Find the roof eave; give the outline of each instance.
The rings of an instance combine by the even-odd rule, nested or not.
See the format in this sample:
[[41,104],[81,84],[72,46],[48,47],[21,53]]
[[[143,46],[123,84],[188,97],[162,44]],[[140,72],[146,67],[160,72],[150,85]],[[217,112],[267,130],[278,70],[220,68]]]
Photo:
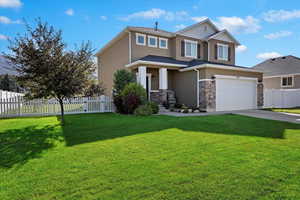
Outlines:
[[175,67],[180,68],[187,67],[187,65],[180,64],[166,63],[162,62],[148,61],[139,60],[134,62],[133,62],[126,65],[125,66],[126,68],[130,68],[135,66],[138,65],[143,65],[141,64],[148,65],[146,64],[151,65],[163,66],[170,67]]
[[180,70],[181,72],[188,71],[201,68],[210,68],[225,69],[229,70],[244,71],[250,72],[263,73],[262,71],[254,70],[250,68],[248,69],[244,68],[240,68],[232,66],[223,65],[211,64],[200,64],[202,65],[197,65],[192,67],[188,67]]

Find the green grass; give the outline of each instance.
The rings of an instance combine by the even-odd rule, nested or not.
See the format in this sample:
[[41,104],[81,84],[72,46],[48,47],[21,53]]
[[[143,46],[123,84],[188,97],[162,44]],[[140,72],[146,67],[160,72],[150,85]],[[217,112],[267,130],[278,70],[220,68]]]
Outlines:
[[55,117],[14,119],[0,120],[0,200],[55,200],[88,200],[92,199],[107,200],[161,200],[210,200],[261,199],[300,199],[300,125],[233,115],[198,117],[184,117],[180,118],[163,116],[139,117],[109,114],[66,115],[66,125],[62,128]]
[[297,108],[275,108],[269,109],[270,111],[277,112],[283,112],[287,113],[300,114],[300,108],[299,107]]

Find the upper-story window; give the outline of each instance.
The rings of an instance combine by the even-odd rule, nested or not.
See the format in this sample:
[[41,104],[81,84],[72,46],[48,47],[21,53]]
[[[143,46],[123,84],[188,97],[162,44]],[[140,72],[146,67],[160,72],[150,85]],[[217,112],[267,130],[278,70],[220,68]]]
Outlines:
[[151,47],[157,47],[157,37],[153,36],[148,36],[148,46]]
[[197,41],[185,40],[185,57],[188,57],[197,58]]
[[168,39],[164,38],[159,38],[159,48],[166,49],[168,48]]
[[146,35],[144,34],[136,33],[136,43],[137,45],[141,45],[145,46],[146,44]]
[[281,80],[281,86],[284,87],[293,87],[293,81],[294,83],[293,76],[289,76],[287,77],[282,77]]
[[218,60],[221,60],[228,61],[229,49],[228,45],[224,44],[217,44],[217,56]]

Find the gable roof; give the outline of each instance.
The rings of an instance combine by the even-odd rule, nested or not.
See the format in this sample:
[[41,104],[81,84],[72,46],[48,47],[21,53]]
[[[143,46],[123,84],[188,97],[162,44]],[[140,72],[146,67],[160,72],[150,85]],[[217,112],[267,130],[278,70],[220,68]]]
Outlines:
[[239,41],[234,38],[230,32],[229,32],[225,29],[212,35],[205,39],[208,40],[215,39],[219,36],[223,34],[226,34],[236,45],[240,45]]
[[129,26],[128,29],[132,31],[140,32],[148,34],[156,35],[164,37],[171,37],[175,36],[175,34],[164,30],[152,28],[143,27],[139,27]]
[[300,73],[300,58],[290,55],[286,56],[284,56],[276,58],[269,59],[253,67],[253,69],[257,69],[262,71],[264,72],[264,76],[277,76],[295,74]]
[[213,23],[212,22],[209,18],[206,18],[206,19],[195,24],[191,25],[176,32],[176,34],[180,34],[185,32],[189,30],[199,26],[205,23],[208,23],[212,27],[218,32],[219,30],[215,24]]

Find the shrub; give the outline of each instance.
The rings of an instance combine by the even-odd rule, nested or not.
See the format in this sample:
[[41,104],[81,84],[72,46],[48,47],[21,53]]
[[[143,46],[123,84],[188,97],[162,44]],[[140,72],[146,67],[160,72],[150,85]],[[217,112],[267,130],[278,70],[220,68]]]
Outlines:
[[182,104],[177,103],[174,105],[174,109],[175,108],[179,109],[182,108]]
[[122,110],[124,114],[133,114],[136,108],[142,104],[141,98],[135,94],[131,93],[128,93],[128,94],[122,97]]
[[115,95],[113,98],[113,102],[116,108],[116,112],[120,113],[124,113],[125,111],[123,109],[123,100],[121,95]]
[[147,116],[152,115],[153,111],[152,113],[152,108],[150,104],[146,104],[144,105],[140,105],[134,112],[135,115],[142,116]]
[[121,69],[123,70],[117,70],[114,74],[114,87],[113,85],[114,91],[114,95],[120,95],[123,90],[127,84],[132,83],[134,83],[136,81],[135,74],[131,72],[127,71],[129,70]]
[[140,84],[136,83],[128,83],[130,84],[126,85],[121,94],[124,97],[130,94],[133,94],[140,98],[140,99],[143,104],[146,103],[147,98],[147,94],[146,91]]
[[153,102],[148,102],[147,105],[149,105],[151,107],[152,111],[153,114],[157,114],[159,111],[159,107],[157,103]]

